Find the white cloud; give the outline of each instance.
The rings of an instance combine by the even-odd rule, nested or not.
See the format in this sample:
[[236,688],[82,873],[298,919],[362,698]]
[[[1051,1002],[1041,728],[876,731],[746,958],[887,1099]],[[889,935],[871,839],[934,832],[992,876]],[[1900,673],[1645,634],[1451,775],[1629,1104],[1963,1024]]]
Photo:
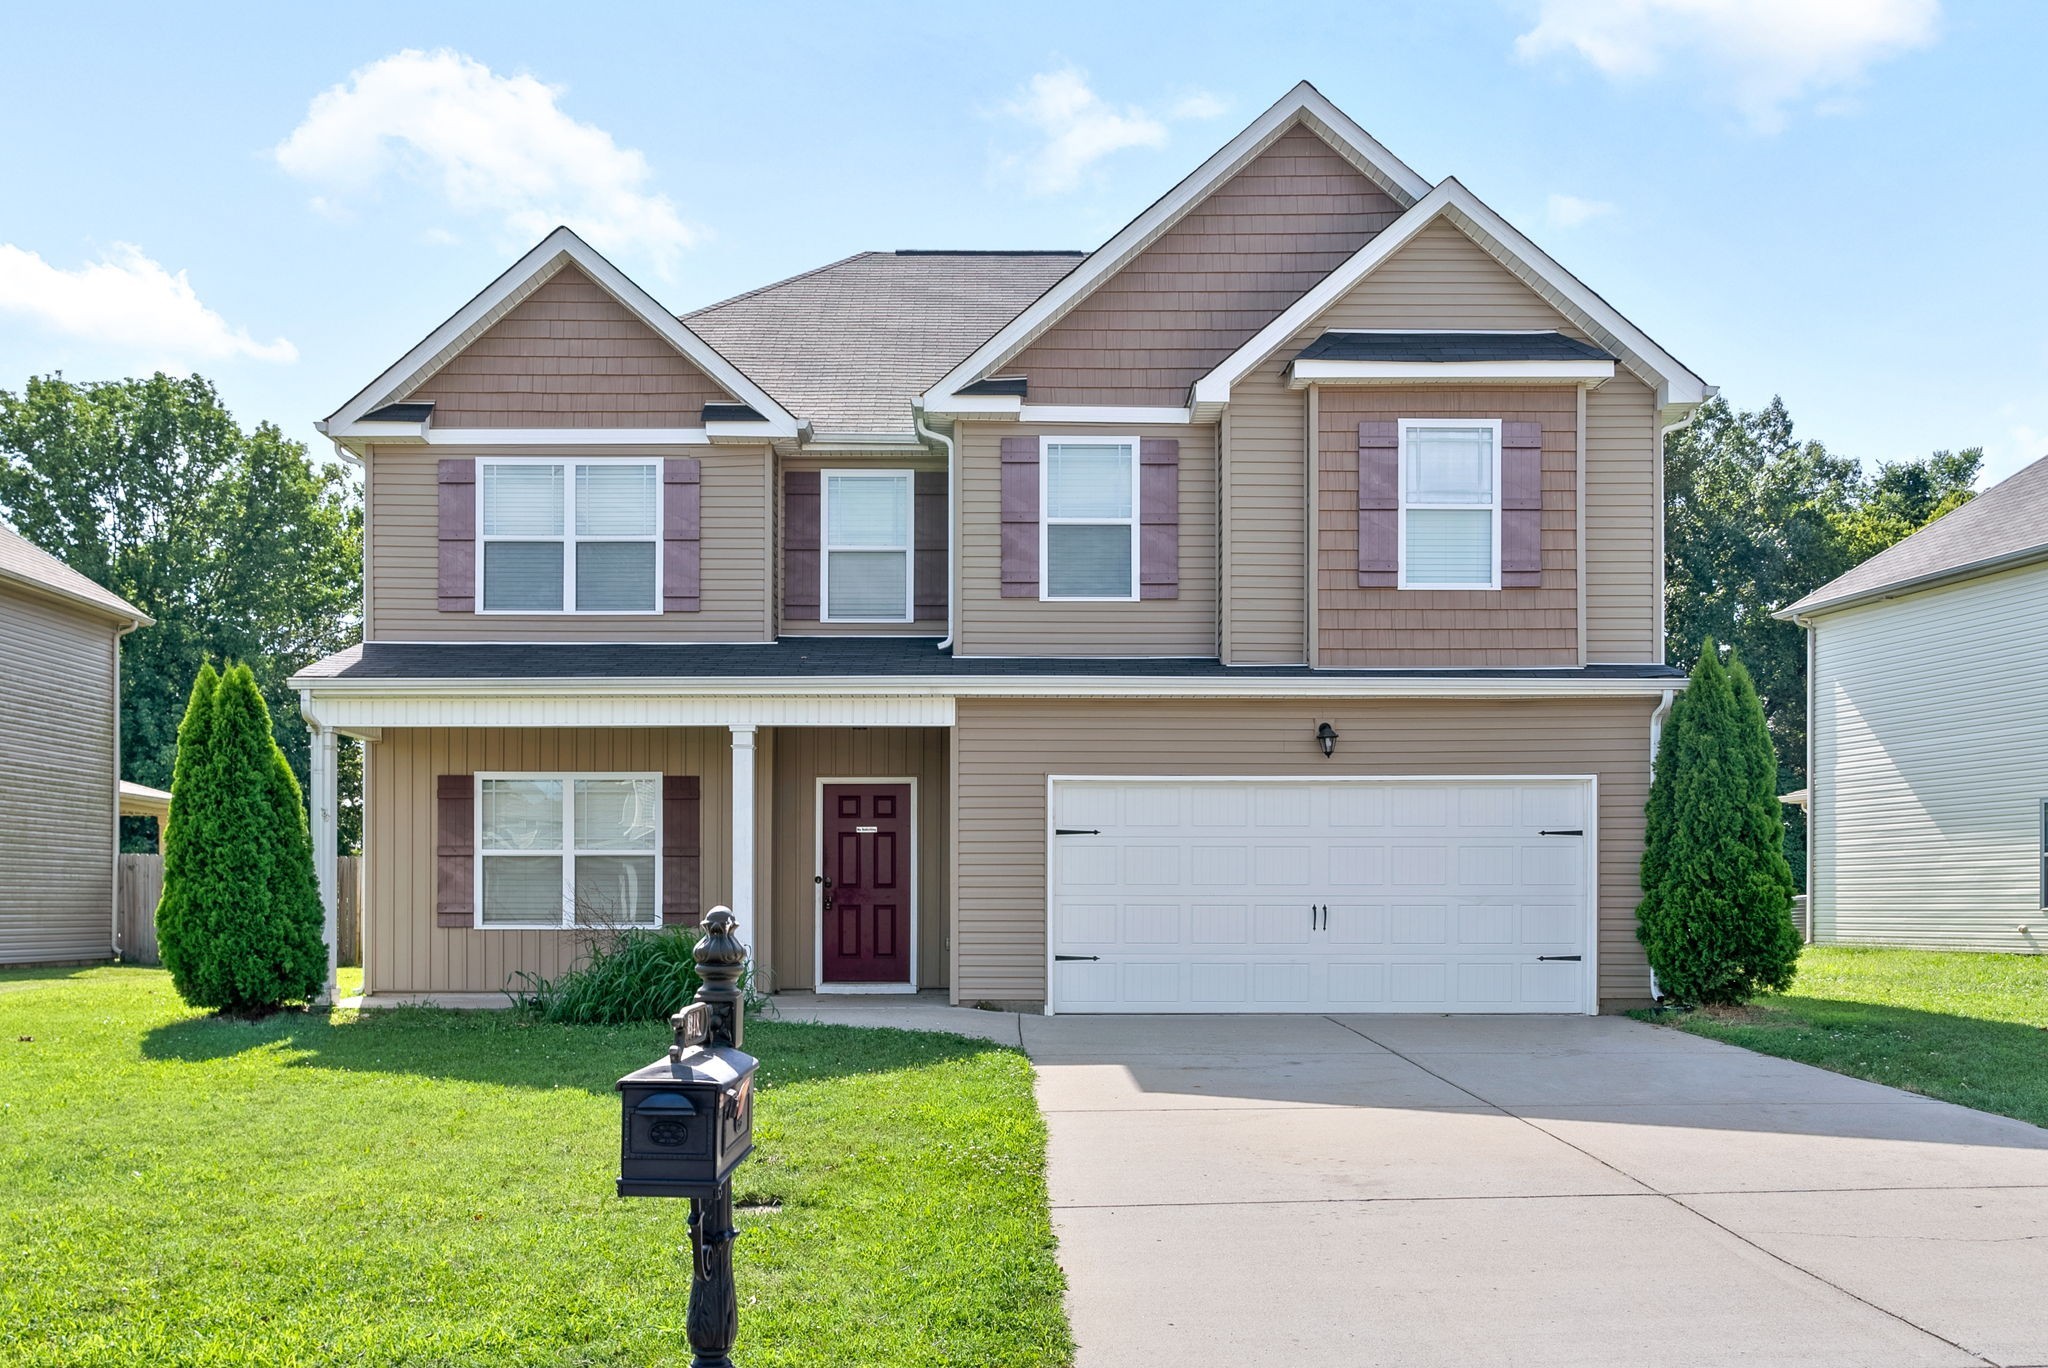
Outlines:
[[1563,228],[1575,227],[1613,211],[1614,206],[1611,202],[1590,200],[1567,194],[1553,193],[1548,196],[1546,210],[1548,219],[1553,225]]
[[[1712,69],[1736,107],[1758,131],[1782,128],[1787,106],[1808,97],[1824,97],[1857,83],[1873,63],[1935,41],[1941,0],[1538,0],[1538,22],[1515,40],[1517,54],[1528,61],[1574,52],[1607,77],[1626,81],[1656,75],[1673,56],[1695,59]],[[1820,100],[1824,112],[1838,112],[1848,106],[1838,95]]]
[[1214,118],[1226,110],[1225,102],[1210,93],[1195,90],[1177,101],[1163,117],[1135,106],[1115,107],[1096,94],[1082,70],[1068,65],[1032,76],[1016,98],[1002,106],[1000,112],[1026,126],[1043,141],[1029,153],[1002,158],[1003,167],[1021,172],[1026,188],[1033,194],[1059,194],[1077,189],[1091,169],[1108,156],[1127,149],[1163,147],[1169,139],[1168,121]]
[[85,340],[130,349],[167,368],[180,368],[185,362],[243,357],[272,362],[295,362],[298,350],[284,338],[261,344],[201,303],[183,270],[173,274],[132,244],[118,243],[98,261],[68,271],[51,264],[32,251],[0,243],[0,311],[27,315],[56,331]]
[[566,222],[603,250],[642,253],[667,275],[681,251],[704,239],[703,230],[685,221],[670,198],[649,188],[653,173],[640,150],[619,146],[607,131],[569,116],[557,103],[563,91],[526,74],[503,76],[462,53],[446,50],[405,50],[370,64],[312,100],[305,118],[274,151],[280,166],[318,189],[314,204],[324,214],[347,213],[390,178],[412,181],[437,192],[458,215],[495,219],[520,240],[529,241]]

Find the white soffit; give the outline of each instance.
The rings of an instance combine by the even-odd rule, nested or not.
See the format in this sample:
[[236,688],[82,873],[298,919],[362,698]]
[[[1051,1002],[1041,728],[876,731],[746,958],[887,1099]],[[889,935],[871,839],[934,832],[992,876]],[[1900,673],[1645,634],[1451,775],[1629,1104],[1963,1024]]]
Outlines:
[[573,263],[731,395],[763,415],[763,422],[732,425],[747,428],[749,438],[794,438],[799,428],[794,416],[573,231],[560,226],[319,426],[328,437],[375,437],[380,433],[357,431],[358,420],[372,410],[403,399],[567,265]]

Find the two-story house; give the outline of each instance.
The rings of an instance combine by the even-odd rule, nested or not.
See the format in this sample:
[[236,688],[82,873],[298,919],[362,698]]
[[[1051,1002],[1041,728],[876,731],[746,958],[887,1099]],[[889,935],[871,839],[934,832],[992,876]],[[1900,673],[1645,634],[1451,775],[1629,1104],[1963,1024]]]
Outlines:
[[297,677],[323,762],[316,807],[332,812],[331,736],[366,737],[365,970],[371,996],[499,990],[516,971],[554,975],[598,927],[691,922],[715,902],[734,908],[766,988],[869,992],[945,988],[953,999],[1082,1012],[1377,1011],[1588,1012],[1649,997],[1633,916],[1653,731],[1681,678],[1662,662],[1661,437],[1710,393],[1701,380],[1453,179],[1432,186],[1304,83],[1100,247],[1084,252],[867,252],[678,318],[567,230],[557,230],[322,425],[367,473],[365,643]]

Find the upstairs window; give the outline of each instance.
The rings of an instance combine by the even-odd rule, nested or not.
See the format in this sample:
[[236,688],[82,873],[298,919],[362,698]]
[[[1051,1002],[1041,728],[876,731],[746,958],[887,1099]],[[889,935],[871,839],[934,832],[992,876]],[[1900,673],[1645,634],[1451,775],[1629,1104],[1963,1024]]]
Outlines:
[[1130,601],[1138,599],[1137,513],[1138,507],[1138,440],[1098,438],[1080,441],[1045,440],[1041,453],[1041,555],[1043,600]]
[[509,459],[480,461],[480,540],[479,611],[486,613],[651,613],[659,611],[659,519],[661,484],[659,464],[652,461],[542,461]]
[[913,477],[910,471],[828,471],[822,476],[822,616],[824,621],[898,623],[912,621],[912,533]]
[[630,927],[659,925],[658,859],[661,780],[657,774],[592,775],[479,775],[478,828],[477,926],[488,928]]
[[1500,424],[1498,420],[1407,419],[1400,422],[1400,469],[1399,587],[1419,589],[1500,589]]

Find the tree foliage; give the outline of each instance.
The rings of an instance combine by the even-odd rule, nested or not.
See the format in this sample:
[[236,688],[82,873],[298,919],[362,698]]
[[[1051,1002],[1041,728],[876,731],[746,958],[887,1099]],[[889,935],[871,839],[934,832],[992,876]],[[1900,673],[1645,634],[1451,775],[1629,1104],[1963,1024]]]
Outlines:
[[1759,991],[1789,988],[1796,968],[1801,939],[1791,917],[1794,878],[1783,852],[1783,829],[1777,792],[1777,766],[1758,693],[1739,657],[1724,667],[1709,639],[1664,724],[1648,808],[1637,931],[1664,996],[1687,1004],[1738,1005]]
[[270,716],[250,669],[239,664],[218,677],[206,663],[195,681],[180,732],[173,784],[172,823],[166,835],[165,883],[156,918],[160,955],[179,994],[190,1005],[248,1014],[315,997],[326,981],[326,950],[307,819],[299,786],[273,736]]
[[[360,636],[362,517],[360,490],[342,467],[313,464],[304,446],[268,423],[241,430],[206,379],[158,374],[149,378],[78,384],[57,376],[31,378],[20,395],[0,390],[0,514],[28,539],[147,612],[157,624],[125,639],[122,664],[122,775],[156,787],[171,782],[182,689],[209,657],[246,661],[271,710],[280,743],[302,784],[309,768],[308,735],[286,678],[297,668],[355,642]],[[343,850],[357,848],[360,753],[346,745],[342,766]]]

